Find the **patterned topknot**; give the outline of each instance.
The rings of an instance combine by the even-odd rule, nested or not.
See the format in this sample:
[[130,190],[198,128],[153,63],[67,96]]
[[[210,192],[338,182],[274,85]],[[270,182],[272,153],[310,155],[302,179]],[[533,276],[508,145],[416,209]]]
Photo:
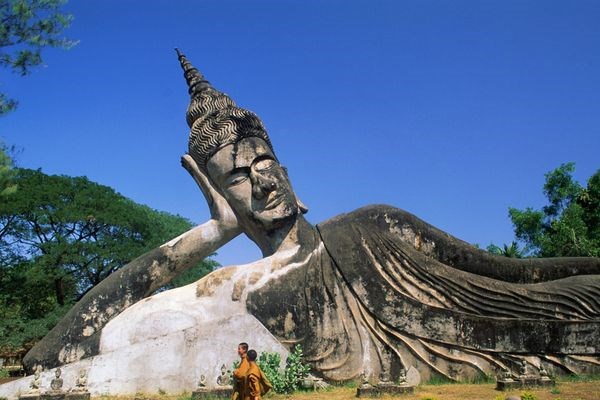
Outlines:
[[191,99],[185,116],[190,129],[188,151],[199,167],[206,171],[207,160],[222,147],[248,137],[257,137],[263,139],[273,151],[271,142],[261,121],[253,112],[237,107],[234,101],[227,95],[215,89],[178,49],[176,49],[189,89],[188,89]]

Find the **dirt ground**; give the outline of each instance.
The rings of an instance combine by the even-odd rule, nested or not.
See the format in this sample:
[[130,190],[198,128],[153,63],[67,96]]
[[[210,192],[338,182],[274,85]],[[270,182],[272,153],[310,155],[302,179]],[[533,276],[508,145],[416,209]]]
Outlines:
[[[517,390],[501,392],[495,390],[495,384],[451,384],[449,385],[425,385],[418,387],[414,395],[407,395],[394,397],[384,396],[382,400],[395,398],[405,400],[500,400],[509,395],[521,396],[526,390]],[[553,394],[551,388],[528,390],[534,395],[536,400],[600,400],[600,381],[592,381],[590,382],[559,382]],[[299,393],[288,396],[276,395],[268,398],[275,400],[346,400],[355,399],[356,389],[348,388],[334,388],[334,389],[313,393]]]
[[[392,397],[383,395],[379,400],[390,400],[394,399],[403,400],[504,400],[506,396],[513,395],[519,397],[527,391],[517,390],[502,392],[495,390],[495,384],[449,384],[447,385],[422,385],[417,388],[415,394]],[[559,382],[554,389],[550,388],[527,390],[534,396],[528,399],[533,400],[600,400],[600,380],[581,382]],[[356,400],[356,388],[344,387],[335,387],[315,392],[300,392],[290,395],[267,394],[263,400]],[[134,397],[118,397],[106,396],[93,399],[94,400],[190,400],[190,393],[178,396],[168,395],[153,395],[149,396],[143,395],[138,395]]]
[[[526,390],[516,390],[501,392],[495,390],[495,384],[451,384],[447,385],[422,385],[417,388],[415,394],[394,397],[384,396],[379,400],[389,400],[393,399],[404,400],[501,400],[510,395],[521,396]],[[554,390],[550,388],[527,390],[533,395],[535,400],[600,400],[600,380],[584,382],[559,382]],[[264,400],[355,400],[356,389],[347,387],[336,387],[316,392],[301,392],[290,395],[280,395],[268,394]],[[190,394],[177,396],[169,395],[140,395],[129,397],[124,397],[103,396],[94,400],[189,400]]]

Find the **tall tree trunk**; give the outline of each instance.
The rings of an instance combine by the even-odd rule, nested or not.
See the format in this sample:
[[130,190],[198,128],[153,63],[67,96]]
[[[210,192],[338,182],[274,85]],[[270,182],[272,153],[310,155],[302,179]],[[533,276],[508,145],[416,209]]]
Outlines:
[[57,303],[61,306],[65,305],[64,304],[65,297],[64,288],[64,282],[62,278],[58,278],[56,279],[55,280],[55,291]]

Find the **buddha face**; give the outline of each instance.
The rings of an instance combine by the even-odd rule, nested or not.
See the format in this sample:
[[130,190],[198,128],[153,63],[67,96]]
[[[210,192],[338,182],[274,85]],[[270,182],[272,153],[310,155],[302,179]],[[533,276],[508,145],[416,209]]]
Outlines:
[[271,232],[291,226],[299,213],[299,206],[285,169],[279,164],[270,148],[264,140],[254,137],[249,137],[224,147],[212,156],[207,164],[208,174],[216,189],[221,193],[235,213],[244,231],[252,238],[265,232]]

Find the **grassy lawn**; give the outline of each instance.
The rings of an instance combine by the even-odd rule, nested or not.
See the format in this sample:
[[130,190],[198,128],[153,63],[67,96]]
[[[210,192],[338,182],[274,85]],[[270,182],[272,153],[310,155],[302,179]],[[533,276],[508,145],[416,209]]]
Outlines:
[[[466,400],[470,399],[479,400],[502,400],[509,395],[521,396],[526,390],[517,390],[501,392],[495,390],[495,384],[447,384],[445,385],[424,385],[417,388],[415,394],[395,397],[404,400]],[[559,382],[554,390],[550,388],[527,390],[538,400],[600,400],[600,381],[592,381],[588,382]],[[299,393],[287,396],[282,395],[268,396],[274,400],[342,400],[355,398],[356,389],[350,388],[334,388],[329,390],[313,393]],[[381,399],[390,399],[393,397],[385,396]]]

